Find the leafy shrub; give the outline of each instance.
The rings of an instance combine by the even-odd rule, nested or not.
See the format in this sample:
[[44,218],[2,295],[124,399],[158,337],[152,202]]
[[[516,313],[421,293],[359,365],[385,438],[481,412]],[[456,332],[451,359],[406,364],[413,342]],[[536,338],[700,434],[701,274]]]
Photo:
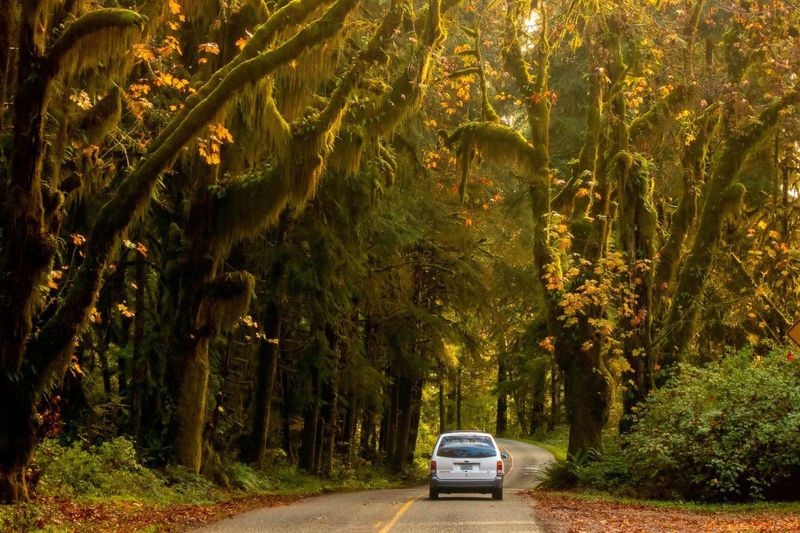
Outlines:
[[595,461],[590,461],[578,466],[575,470],[575,474],[581,486],[589,487],[605,491],[614,491],[630,483],[631,475],[627,459],[618,450],[602,456]]
[[67,447],[54,440],[46,440],[38,448],[36,454],[36,463],[41,472],[41,477],[37,489],[40,494],[47,495],[95,496],[101,497],[114,496],[134,496],[153,495],[164,490],[165,480],[154,471],[144,467],[139,461],[132,441],[124,437],[118,437],[96,446],[86,448],[78,441]]
[[597,451],[592,449],[576,455],[569,455],[566,460],[557,460],[550,465],[545,472],[545,476],[540,485],[542,488],[553,489],[566,489],[575,487],[581,482],[581,472],[590,467],[590,465],[595,464],[601,461],[601,454]]
[[252,467],[243,463],[237,462],[235,463],[226,464],[224,470],[229,479],[232,488],[243,490],[250,492],[262,492],[271,490],[275,488],[270,479],[262,473],[257,471]]
[[634,484],[654,496],[719,501],[773,499],[787,499],[800,496],[800,365],[782,350],[761,358],[745,352],[730,356],[704,368],[683,367],[679,376],[653,395],[636,421],[633,432],[627,437],[624,455]]
[[208,479],[195,473],[195,472],[179,465],[168,465],[164,472],[170,491],[176,496],[178,500],[199,503],[214,500],[214,491],[215,485]]

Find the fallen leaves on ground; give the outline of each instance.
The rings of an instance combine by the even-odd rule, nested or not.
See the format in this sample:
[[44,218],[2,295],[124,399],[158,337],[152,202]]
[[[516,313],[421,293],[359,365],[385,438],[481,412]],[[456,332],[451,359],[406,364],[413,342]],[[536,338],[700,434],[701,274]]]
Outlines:
[[143,529],[170,532],[183,531],[258,508],[284,505],[298,500],[302,496],[264,495],[243,497],[206,505],[194,504],[183,504],[164,506],[151,505],[143,502],[115,501],[92,504],[80,503],[67,499],[45,498],[38,499],[33,503],[38,509],[40,518],[35,524],[37,528],[53,527],[60,530],[100,533],[135,532]]
[[711,533],[783,533],[800,532],[800,515],[777,511],[763,510],[745,512],[737,511],[702,511],[668,508],[636,503],[627,503],[581,498],[568,493],[537,490],[531,492],[536,516],[549,533],[692,533],[696,532]]

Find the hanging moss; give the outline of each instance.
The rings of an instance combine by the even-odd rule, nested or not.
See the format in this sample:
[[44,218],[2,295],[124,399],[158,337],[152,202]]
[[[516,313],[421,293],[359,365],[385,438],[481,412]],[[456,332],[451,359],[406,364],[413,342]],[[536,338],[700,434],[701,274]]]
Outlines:
[[376,159],[376,163],[379,171],[383,174],[385,183],[387,187],[393,186],[398,168],[397,160],[394,153],[387,148],[384,144],[379,145],[378,155]]
[[209,318],[214,333],[229,332],[237,323],[240,318],[246,314],[249,308],[255,285],[255,279],[249,272],[231,272],[223,275],[210,282],[207,291],[207,296],[210,305]]
[[144,20],[138,13],[125,9],[110,8],[91,11],[80,17],[67,27],[61,35],[48,50],[47,61],[50,71],[66,82],[85,70],[103,64],[107,65],[112,64],[120,65],[116,76],[128,71],[133,59],[130,50],[132,46],[142,35]]
[[285,187],[286,183],[281,173],[273,169],[267,169],[258,174],[242,178],[226,186],[214,201],[212,238],[215,248],[226,251],[235,243],[257,234],[261,231],[275,224],[288,202],[288,192]]
[[118,88],[116,86],[92,108],[87,111],[80,119],[78,129],[82,131],[88,145],[100,145],[112,129],[116,127],[121,117],[122,109],[122,95]]
[[723,191],[718,208],[720,211],[722,220],[728,219],[736,214],[742,206],[745,194],[746,194],[746,187],[740,183],[734,183],[729,186]]
[[348,125],[340,130],[335,142],[335,147],[330,156],[329,161],[331,168],[341,175],[347,177],[355,175],[359,170],[361,165],[362,156],[366,141],[366,133],[363,127],[359,125]]
[[669,123],[669,118],[687,105],[694,93],[694,86],[679,85],[650,108],[647,112],[632,122],[629,128],[629,134],[632,142],[636,142],[646,137],[651,138],[657,138]]
[[654,279],[654,286],[657,296],[654,301],[654,315],[658,317],[662,308],[662,301],[675,277],[682,246],[686,236],[696,220],[698,208],[698,189],[705,180],[706,161],[710,142],[721,121],[721,106],[715,105],[709,107],[695,123],[693,140],[686,149],[682,159],[684,170],[684,188],[679,206],[676,211],[672,214],[668,238],[659,252]]
[[144,210],[160,175],[178,153],[243,86],[269,75],[277,68],[293,60],[304,49],[330,37],[339,31],[347,14],[354,9],[357,0],[337,0],[325,14],[279,46],[222,72],[197,93],[198,97],[187,112],[176,117],[151,145],[148,153],[137,166],[120,184],[115,195],[99,212],[90,238],[85,257],[70,289],[64,297],[52,318],[46,323],[28,349],[33,366],[38,370],[32,390],[42,391],[59,369],[63,370],[70,354],[73,340],[88,317],[88,311],[95,300],[106,262],[129,226]]
[[696,333],[698,312],[697,300],[704,290],[713,255],[720,239],[723,217],[733,215],[745,192],[744,187],[737,183],[742,168],[750,155],[774,130],[784,109],[800,102],[800,88],[796,88],[782,98],[777,99],[760,114],[758,118],[738,130],[725,144],[715,161],[713,173],[706,187],[706,197],[699,221],[697,233],[690,252],[680,272],[673,302],[665,328],[667,334],[663,342],[666,366],[672,366],[686,355],[686,350]]
[[208,27],[214,21],[219,19],[222,13],[223,7],[220,0],[181,0],[182,10],[187,20],[191,23],[195,23],[201,27]]
[[[269,78],[259,81],[246,88],[242,92],[231,105],[232,110],[228,114],[232,119],[231,128],[236,144],[242,148],[246,157],[253,162],[258,161],[263,155],[268,153],[279,159],[285,158],[291,133],[291,127],[278,109],[273,96],[273,80]],[[263,132],[263,135],[252,135],[256,132]]]
[[459,127],[444,138],[445,145],[459,153],[467,152],[471,149],[475,150],[486,159],[502,165],[506,165],[522,174],[527,174],[533,171],[536,157],[534,147],[516,130],[502,124],[498,124],[482,122],[470,122]]

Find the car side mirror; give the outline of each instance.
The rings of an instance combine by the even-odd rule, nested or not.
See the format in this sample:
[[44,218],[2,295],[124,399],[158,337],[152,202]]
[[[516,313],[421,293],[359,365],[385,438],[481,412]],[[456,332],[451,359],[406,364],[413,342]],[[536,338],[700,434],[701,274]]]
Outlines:
[[507,451],[502,451],[501,454],[502,459],[508,459],[509,457],[509,455]]

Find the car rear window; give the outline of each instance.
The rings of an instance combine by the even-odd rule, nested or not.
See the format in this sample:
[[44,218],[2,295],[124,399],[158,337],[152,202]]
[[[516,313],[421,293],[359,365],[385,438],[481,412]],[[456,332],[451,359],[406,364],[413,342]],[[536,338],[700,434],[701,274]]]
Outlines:
[[446,436],[442,438],[437,451],[437,456],[448,458],[486,458],[495,456],[497,454],[496,449],[492,441],[489,437],[479,436]]

